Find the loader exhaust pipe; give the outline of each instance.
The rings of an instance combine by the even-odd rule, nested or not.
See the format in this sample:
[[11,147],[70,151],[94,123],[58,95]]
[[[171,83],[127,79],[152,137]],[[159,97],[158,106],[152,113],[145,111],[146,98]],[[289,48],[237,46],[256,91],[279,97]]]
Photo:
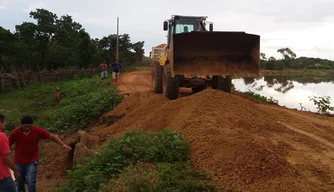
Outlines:
[[226,76],[238,77],[259,76],[260,58],[260,36],[241,32],[193,32],[189,33],[173,34],[173,48],[174,50],[172,70],[174,75],[183,75],[188,78],[193,77],[205,77],[217,75],[225,77]]

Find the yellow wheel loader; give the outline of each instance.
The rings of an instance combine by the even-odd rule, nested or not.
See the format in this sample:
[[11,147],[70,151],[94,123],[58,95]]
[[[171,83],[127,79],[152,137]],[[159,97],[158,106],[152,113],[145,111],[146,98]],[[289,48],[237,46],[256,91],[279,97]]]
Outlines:
[[[231,92],[232,86],[232,78],[237,77],[259,76],[260,56],[260,35],[248,34],[244,32],[231,32],[213,31],[213,23],[206,21],[207,16],[190,16],[172,15],[171,19],[167,20],[163,22],[163,30],[168,32],[167,39],[167,44],[162,44],[157,47],[153,47],[151,54],[153,59],[152,70],[152,91],[159,94],[164,94],[168,99],[173,100],[178,98],[179,92],[179,87],[183,87],[192,88],[193,93],[199,92],[211,86],[214,89],[218,89],[227,92]],[[209,23],[209,29],[206,28]]]

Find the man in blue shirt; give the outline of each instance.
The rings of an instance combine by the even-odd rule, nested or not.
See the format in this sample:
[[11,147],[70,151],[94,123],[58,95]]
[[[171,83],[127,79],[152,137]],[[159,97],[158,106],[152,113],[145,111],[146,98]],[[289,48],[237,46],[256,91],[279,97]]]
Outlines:
[[122,69],[121,65],[120,65],[118,60],[115,60],[115,64],[114,62],[111,66],[112,70],[113,83],[115,84],[119,83],[118,82],[120,71],[121,67]]

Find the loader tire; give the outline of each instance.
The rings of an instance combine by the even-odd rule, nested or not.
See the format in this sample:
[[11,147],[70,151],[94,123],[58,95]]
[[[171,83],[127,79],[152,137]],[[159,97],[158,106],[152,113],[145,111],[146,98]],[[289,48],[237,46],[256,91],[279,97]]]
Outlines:
[[172,78],[171,69],[169,64],[166,64],[164,68],[164,79],[163,77],[164,83],[164,88],[163,90],[164,94],[168,99],[173,100],[177,99],[179,94],[179,83],[177,77]]
[[228,76],[225,78],[220,77],[218,83],[218,89],[223,91],[229,93],[232,91],[232,78],[229,76]]
[[227,78],[223,78],[220,76],[213,76],[212,79],[212,89],[216,89],[221,90],[225,92],[230,93],[232,90],[232,78],[229,76],[225,77]]
[[196,87],[192,87],[192,93],[194,94],[202,91],[207,88],[206,87],[206,86],[200,86]]
[[152,91],[157,94],[162,94],[163,92],[163,66],[159,65],[161,64],[154,63],[153,65],[151,77],[153,78],[151,79],[152,85]]
[[221,78],[218,76],[213,76],[212,79],[212,89],[218,89],[219,79]]

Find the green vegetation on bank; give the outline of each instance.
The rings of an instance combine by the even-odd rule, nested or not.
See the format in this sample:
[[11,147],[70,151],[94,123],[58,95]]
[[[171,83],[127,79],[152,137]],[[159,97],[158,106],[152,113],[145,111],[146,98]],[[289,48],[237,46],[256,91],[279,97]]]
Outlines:
[[316,78],[323,78],[330,77],[334,76],[334,69],[327,70],[323,70],[303,69],[286,69],[284,70],[273,70],[269,71],[272,73],[268,74],[264,74],[266,75],[275,76],[289,76],[296,77],[301,76],[311,78],[309,77]]
[[257,100],[263,103],[276,104],[278,104],[278,100],[274,99],[273,97],[269,97],[263,96],[254,92],[250,90],[247,91],[242,93]]
[[334,106],[331,106],[330,98],[329,96],[321,97],[317,96],[313,96],[308,98],[317,106],[318,112],[319,114],[330,115],[334,112]]
[[70,180],[59,185],[54,190],[58,192],[65,192],[69,191],[76,192],[94,192],[101,191],[105,192],[118,191],[145,191],[149,192],[172,191],[192,192],[201,191],[216,191],[211,182],[211,174],[199,173],[191,170],[189,145],[178,132],[173,131],[170,129],[163,129],[162,131],[150,133],[151,132],[143,132],[136,130],[125,134],[119,138],[113,138],[108,143],[98,150],[95,157],[79,164],[73,171],[69,171],[69,176]]
[[281,54],[283,58],[279,59],[276,59],[276,58],[272,56],[268,58],[267,58],[265,53],[260,54],[261,58],[260,67],[261,69],[270,70],[277,70],[294,69],[315,70],[327,70],[334,69],[334,61],[333,61],[326,59],[317,58],[303,57],[297,57],[296,53],[295,53],[289,48],[282,48],[277,50],[277,52]]
[[[30,115],[34,117],[36,124],[50,131],[59,131],[63,130],[70,131],[75,131],[79,129],[84,129],[93,121],[99,118],[100,116],[114,108],[117,104],[121,102],[122,98],[118,93],[116,89],[110,86],[111,79],[101,80],[99,76],[95,76],[92,78],[85,78],[62,82],[58,82],[40,83],[24,87],[16,90],[16,91],[0,94],[0,113],[6,114],[6,126],[7,130],[11,130],[20,125],[20,119],[25,115]],[[60,88],[61,92],[65,94],[66,97],[59,103],[56,102],[55,97],[56,91],[55,87]]]

